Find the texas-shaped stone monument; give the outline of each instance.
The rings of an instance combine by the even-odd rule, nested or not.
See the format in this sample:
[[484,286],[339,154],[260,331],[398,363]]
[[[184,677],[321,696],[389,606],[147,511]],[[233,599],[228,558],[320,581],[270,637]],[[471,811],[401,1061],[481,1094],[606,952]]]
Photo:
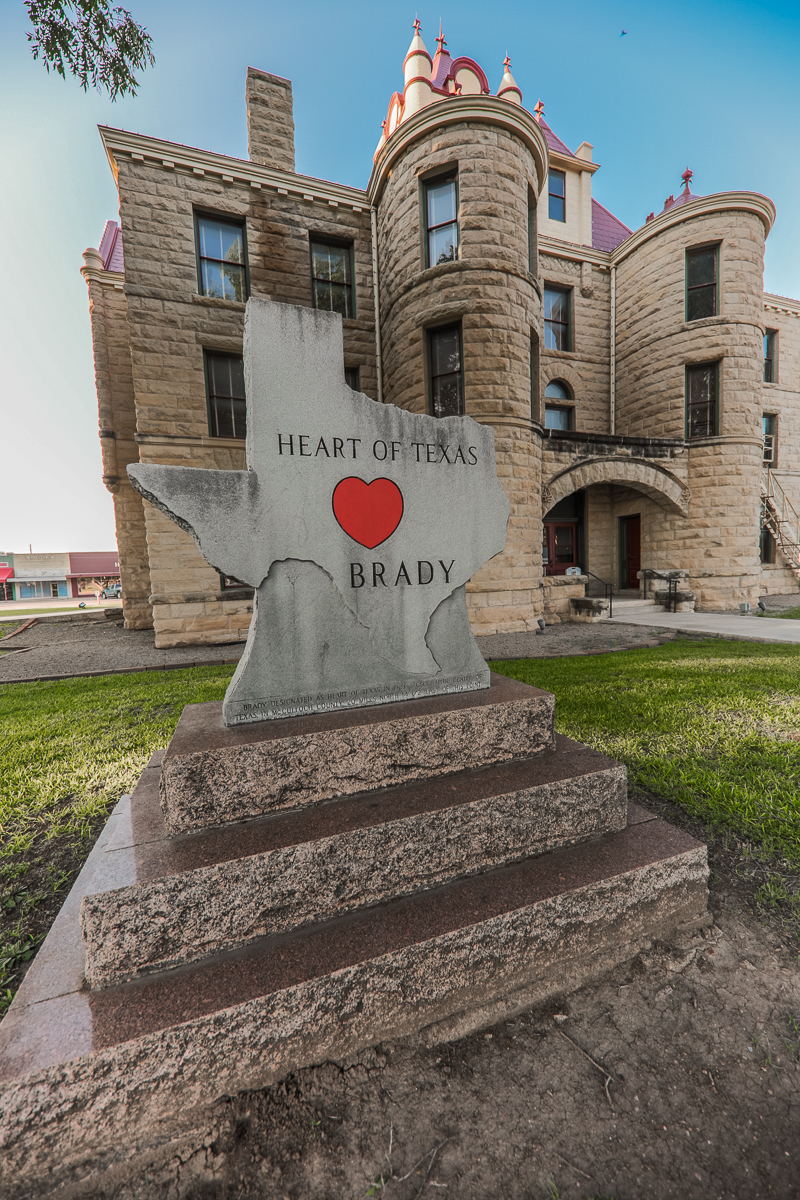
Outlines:
[[344,380],[341,318],[336,314],[250,298],[245,319],[244,356],[247,405],[247,471],[225,471],[137,463],[127,468],[134,488],[192,535],[207,561],[220,572],[256,588],[248,642],[224,699],[223,718],[228,725],[489,687],[489,672],[469,627],[464,584],[489,559],[504,549],[509,505],[496,471],[493,430],[467,417],[434,418],[378,403],[350,388]]

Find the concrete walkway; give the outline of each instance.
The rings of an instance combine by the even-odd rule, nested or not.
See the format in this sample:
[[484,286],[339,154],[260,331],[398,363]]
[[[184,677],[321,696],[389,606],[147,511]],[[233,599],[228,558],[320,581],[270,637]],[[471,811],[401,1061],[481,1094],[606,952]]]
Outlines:
[[608,619],[610,624],[644,625],[654,629],[673,629],[689,633],[751,641],[800,644],[800,620],[775,618],[760,618],[756,616],[720,613],[666,613],[643,607],[639,610],[626,607],[625,614]]

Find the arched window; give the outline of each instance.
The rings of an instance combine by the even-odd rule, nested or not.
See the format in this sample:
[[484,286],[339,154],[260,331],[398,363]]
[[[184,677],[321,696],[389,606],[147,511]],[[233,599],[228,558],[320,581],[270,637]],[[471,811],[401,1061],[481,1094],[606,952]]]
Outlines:
[[574,407],[572,403],[572,396],[566,384],[559,380],[549,381],[545,389],[545,428],[563,431],[568,431],[574,428]]

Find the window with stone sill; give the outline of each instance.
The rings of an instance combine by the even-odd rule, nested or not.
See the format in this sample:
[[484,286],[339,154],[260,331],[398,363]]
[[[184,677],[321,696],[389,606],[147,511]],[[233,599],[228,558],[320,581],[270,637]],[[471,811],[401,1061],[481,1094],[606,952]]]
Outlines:
[[463,391],[461,323],[428,331],[429,382],[432,414],[438,418],[463,415],[464,411]]
[[548,214],[550,219],[564,223],[566,219],[565,202],[565,172],[551,169],[548,176]]
[[457,260],[459,243],[458,216],[458,193],[457,176],[454,174],[444,179],[440,178],[425,185],[426,255],[426,266],[430,267]]
[[686,251],[686,322],[716,316],[718,312],[718,271],[719,245],[713,245]]
[[313,237],[310,242],[311,258],[312,298],[314,308],[338,313],[344,318],[353,318],[355,314],[355,298],[353,280],[353,244]]
[[690,439],[717,436],[719,432],[718,400],[719,384],[719,362],[693,365],[686,368],[686,437]]
[[762,414],[763,445],[763,464],[770,467],[777,467],[777,431],[778,419],[776,414]]
[[209,431],[212,437],[227,438],[246,438],[246,404],[242,356],[204,351]]
[[544,288],[545,350],[568,351],[572,349],[570,314],[571,302],[571,290],[549,285]]
[[769,329],[765,331],[763,346],[764,363],[763,370],[763,381],[767,383],[772,383],[777,382],[776,361],[776,353],[777,331]]
[[246,237],[244,223],[204,214],[195,213],[198,272],[198,288],[201,296],[245,303],[248,295],[246,251]]

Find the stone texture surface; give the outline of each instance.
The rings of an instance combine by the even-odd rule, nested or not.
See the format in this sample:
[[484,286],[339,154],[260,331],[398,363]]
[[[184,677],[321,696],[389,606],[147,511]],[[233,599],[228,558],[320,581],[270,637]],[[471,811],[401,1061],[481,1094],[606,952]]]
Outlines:
[[[450,776],[377,794],[367,793],[350,802],[334,801],[310,814],[235,828],[236,838],[207,835],[201,848],[195,833],[182,846],[173,839],[137,847],[137,883],[85,896],[81,913],[88,983],[97,988],[208,956],[261,937],[341,916],[345,913],[623,828],[628,814],[625,767],[561,737],[556,752],[532,760]],[[149,769],[133,797],[135,828],[140,805],[158,815],[158,773]],[[216,849],[214,860],[186,870],[191,857],[206,859]]]
[[[0,1028],[0,1189],[10,1197],[49,1195],[65,1179],[77,1184],[126,1153],[125,1146],[159,1144],[178,1128],[192,1128],[214,1097],[278,1080],[300,1066],[348,1055],[383,1038],[417,1035],[423,1042],[455,1036],[587,981],[634,954],[645,941],[705,922],[706,849],[659,821],[645,821],[608,838],[485,875],[328,926],[160,978],[94,993],[71,990],[41,1001],[36,996],[37,963],[30,969],[27,996],[18,998]],[[80,940],[75,916],[71,935]]]
[[509,506],[496,474],[493,431],[467,418],[434,419],[379,405],[348,387],[343,378],[341,320],[338,315],[251,299],[246,309],[247,472],[205,471],[142,464],[128,467],[135,488],[193,536],[204,555],[220,572],[257,588],[246,649],[224,699],[223,718],[229,724],[487,686],[488,674],[467,622],[463,585],[504,546]]
[[219,702],[185,707],[164,759],[161,792],[167,827],[172,834],[318,803],[329,798],[534,755],[554,747],[554,700],[551,694],[493,675],[491,687],[482,690],[383,705],[225,728]]

